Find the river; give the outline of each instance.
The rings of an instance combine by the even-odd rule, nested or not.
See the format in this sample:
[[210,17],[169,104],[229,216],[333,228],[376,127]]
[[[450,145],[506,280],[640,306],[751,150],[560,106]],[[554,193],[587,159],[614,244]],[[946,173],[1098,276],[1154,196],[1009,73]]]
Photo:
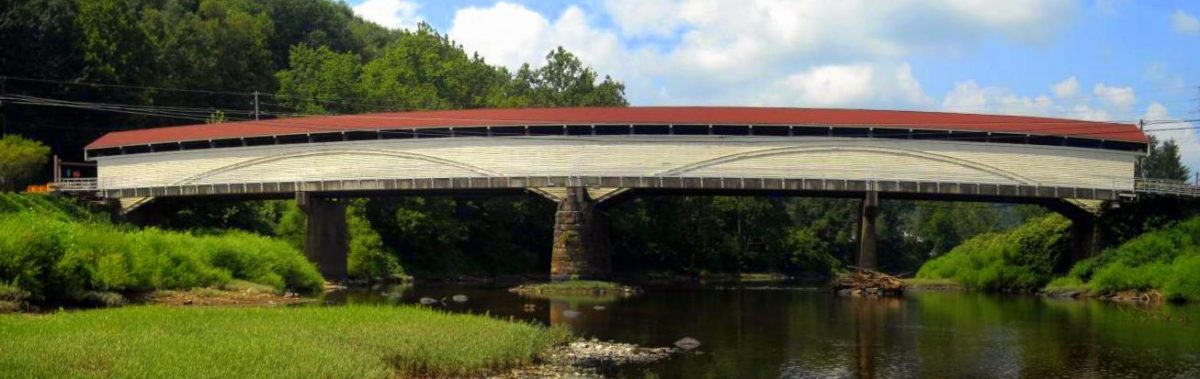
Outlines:
[[[1091,300],[1060,300],[1037,297],[951,292],[911,292],[902,298],[884,299],[840,298],[820,290],[797,288],[736,288],[650,289],[635,298],[612,301],[527,299],[498,288],[444,287],[414,287],[394,292],[357,290],[332,294],[326,299],[333,303],[370,303],[417,304],[422,296],[445,300],[431,306],[456,312],[486,313],[496,316],[570,327],[577,335],[650,346],[668,346],[686,336],[702,342],[696,351],[649,365],[623,368],[615,374],[620,377],[707,378],[913,378],[967,377],[980,378],[1200,378],[1200,305],[1176,305],[1140,306]],[[467,295],[467,302],[454,302],[452,295]]]

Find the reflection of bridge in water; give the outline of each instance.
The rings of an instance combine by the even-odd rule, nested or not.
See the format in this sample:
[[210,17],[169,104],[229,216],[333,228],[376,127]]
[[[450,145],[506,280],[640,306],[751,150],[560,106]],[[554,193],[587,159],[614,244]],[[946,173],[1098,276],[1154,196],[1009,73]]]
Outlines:
[[367,196],[493,194],[532,192],[558,202],[551,274],[555,277],[607,277],[609,269],[603,207],[637,194],[758,194],[863,198],[860,266],[875,267],[874,220],[879,199],[956,200],[1043,204],[1070,217],[1075,223],[1076,258],[1092,251],[1095,215],[1106,203],[1136,196],[1139,190],[1191,194],[1191,188],[1135,180],[1134,164],[1146,149],[1147,137],[1132,125],[1027,117],[888,111],[802,109],[670,107],[476,110],[395,113],[266,120],[113,132],[87,146],[87,156],[98,163],[97,191],[105,197],[121,199],[128,209],[154,197],[296,198],[310,215],[306,251],[331,279],[345,276],[346,234],[342,198]]

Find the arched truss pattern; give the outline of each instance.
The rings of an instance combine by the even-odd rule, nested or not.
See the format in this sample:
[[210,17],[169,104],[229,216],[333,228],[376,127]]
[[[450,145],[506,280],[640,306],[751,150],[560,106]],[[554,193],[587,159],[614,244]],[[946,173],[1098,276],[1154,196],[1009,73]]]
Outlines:
[[689,173],[719,165],[776,156],[813,154],[835,152],[871,153],[914,158],[926,161],[952,165],[982,172],[1011,180],[1015,183],[1030,185],[1038,185],[1037,181],[1028,178],[1011,172],[988,165],[940,154],[914,150],[874,147],[848,146],[806,146],[800,147],[790,146],[737,153],[703,160],[656,173],[660,176],[685,176]]
[[[222,175],[289,160],[317,157],[349,156],[370,158],[374,157],[397,158],[417,161],[438,166],[466,171],[478,176],[489,177],[497,177],[502,176],[493,171],[451,160],[410,152],[381,150],[342,149],[301,152],[292,152],[258,158],[218,168],[180,180],[172,185],[182,185],[199,183],[206,179]],[[352,159],[346,162],[354,162]]]

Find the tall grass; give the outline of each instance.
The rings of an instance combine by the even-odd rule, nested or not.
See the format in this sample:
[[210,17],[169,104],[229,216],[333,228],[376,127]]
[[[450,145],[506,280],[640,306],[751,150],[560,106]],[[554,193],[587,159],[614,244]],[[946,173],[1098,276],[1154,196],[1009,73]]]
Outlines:
[[15,193],[0,192],[0,214],[24,212],[33,212],[48,217],[66,220],[104,220],[104,214],[94,211],[80,205],[71,199],[55,195],[45,194]]
[[1166,297],[1175,300],[1200,301],[1200,216],[1163,229],[1146,233],[1132,239],[1117,247],[1106,250],[1099,256],[1078,262],[1066,277],[1055,280],[1051,285],[1056,286],[1082,285],[1095,292],[1110,293],[1126,290],[1161,290]]
[[323,281],[316,269],[297,251],[286,243],[242,232],[231,232],[219,235],[195,236],[188,233],[121,227],[97,221],[71,221],[50,216],[45,212],[22,211],[15,213],[0,213],[0,280],[29,292],[31,301],[39,302],[80,301],[90,291],[127,292],[220,285],[236,278],[284,289],[312,292],[320,290]]
[[946,254],[925,263],[917,273],[917,279],[950,279],[970,288],[993,290],[1009,290],[1028,291],[1040,288],[1051,280],[1054,269],[1068,254],[1070,221],[1058,215],[1049,215],[1031,221],[1009,232],[984,234],[973,238],[954,248]]
[[495,371],[531,363],[538,352],[569,337],[567,331],[473,315],[451,314],[413,307],[366,307],[362,306],[279,308],[182,308],[141,306],[43,315],[0,315],[0,377],[34,374],[43,377],[296,378],[479,377]]

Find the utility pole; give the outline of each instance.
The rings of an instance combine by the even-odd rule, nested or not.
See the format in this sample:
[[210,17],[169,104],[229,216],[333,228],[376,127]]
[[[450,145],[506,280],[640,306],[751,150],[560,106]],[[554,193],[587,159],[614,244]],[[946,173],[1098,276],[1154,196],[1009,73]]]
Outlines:
[[259,120],[259,91],[255,91],[254,94],[254,116],[255,120]]
[[[1144,159],[1146,155],[1138,156],[1137,167],[1138,172],[1136,172],[1137,178],[1145,178],[1145,174]],[[1138,123],[1140,132],[1141,131],[1144,135],[1145,123],[1144,119],[1139,119]],[[1150,150],[1154,148],[1154,146],[1148,146],[1146,153],[1149,154]]]
[[6,128],[4,122],[3,104],[4,96],[6,96],[6,91],[5,86],[7,78],[6,76],[0,76],[0,139],[6,135]]

